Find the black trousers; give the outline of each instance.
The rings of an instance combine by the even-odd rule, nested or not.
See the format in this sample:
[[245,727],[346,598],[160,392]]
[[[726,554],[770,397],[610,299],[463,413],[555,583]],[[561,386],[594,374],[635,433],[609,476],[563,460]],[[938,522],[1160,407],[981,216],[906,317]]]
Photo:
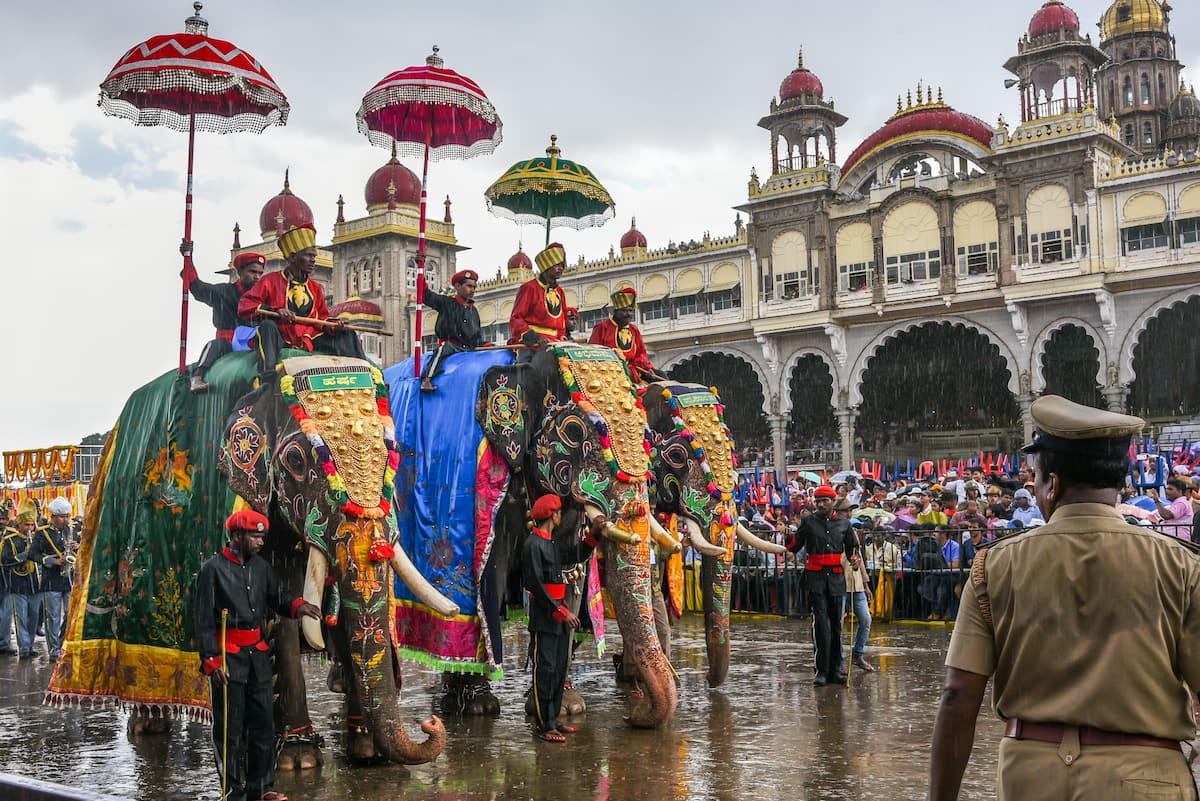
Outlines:
[[255,682],[252,670],[248,682],[234,682],[221,686],[210,680],[210,687],[213,710],[213,734],[219,783],[224,776],[226,790],[225,801],[242,801],[258,799],[273,786],[275,775],[275,741],[271,681]]
[[833,594],[826,588],[815,592],[810,590],[808,599],[813,616],[813,636],[816,659],[816,673],[831,677],[838,674],[842,656],[841,646],[842,606],[844,592]]
[[[280,351],[287,345],[277,322],[273,319],[263,319],[258,326],[257,337],[260,360],[260,373],[272,373],[279,361]],[[314,353],[322,353],[330,355],[367,359],[355,331],[343,330],[339,332],[325,331],[312,339]]]
[[193,367],[192,374],[203,378],[219,358],[232,352],[232,344],[223,339],[218,338],[208,342],[205,346],[196,365]]
[[548,731],[558,728],[558,712],[561,708],[571,637],[570,630],[561,634],[534,631],[530,631],[532,656],[534,667],[535,717],[540,731]]
[[467,352],[469,348],[445,340],[434,351],[422,374],[421,378],[431,380],[441,373],[445,359],[452,355],[463,352]]

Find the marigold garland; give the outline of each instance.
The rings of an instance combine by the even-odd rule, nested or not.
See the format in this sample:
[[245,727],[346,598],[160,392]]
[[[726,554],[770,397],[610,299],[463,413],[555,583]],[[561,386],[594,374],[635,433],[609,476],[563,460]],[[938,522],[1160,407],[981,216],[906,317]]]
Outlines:
[[[312,446],[322,470],[326,477],[332,499],[348,516],[376,519],[384,518],[390,513],[396,473],[399,465],[399,452],[395,439],[395,425],[391,415],[386,383],[380,370],[371,366],[370,373],[375,386],[378,412],[384,423],[384,439],[388,454],[379,504],[372,508],[366,508],[350,499],[331,452],[319,433],[315,424],[304,409],[295,393],[295,381],[293,375],[284,375],[280,380],[280,390],[294,418]],[[375,561],[390,559],[392,555],[392,547],[384,540],[377,540],[372,544],[370,558]]]

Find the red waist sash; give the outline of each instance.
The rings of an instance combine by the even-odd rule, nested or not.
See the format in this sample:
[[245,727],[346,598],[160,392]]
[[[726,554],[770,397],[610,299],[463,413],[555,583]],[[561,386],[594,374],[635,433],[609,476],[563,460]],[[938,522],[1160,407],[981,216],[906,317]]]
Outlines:
[[553,600],[562,601],[565,596],[565,583],[544,583],[543,585],[549,595]]
[[242,647],[253,646],[256,650],[263,651],[268,650],[268,645],[262,640],[260,628],[246,629],[228,628],[225,633],[225,652],[230,653],[238,653]]
[[827,567],[832,567],[834,573],[839,573],[843,572],[841,565],[842,554],[840,552],[829,554],[809,554],[807,558],[807,563],[806,568],[809,570],[817,571]]

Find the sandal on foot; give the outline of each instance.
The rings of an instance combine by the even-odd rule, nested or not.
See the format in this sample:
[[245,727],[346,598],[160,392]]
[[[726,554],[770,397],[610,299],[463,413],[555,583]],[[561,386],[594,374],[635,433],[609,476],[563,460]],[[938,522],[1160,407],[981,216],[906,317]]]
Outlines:
[[566,743],[566,737],[558,731],[554,730],[547,730],[545,731],[539,731],[535,732],[535,736],[544,741],[555,743]]

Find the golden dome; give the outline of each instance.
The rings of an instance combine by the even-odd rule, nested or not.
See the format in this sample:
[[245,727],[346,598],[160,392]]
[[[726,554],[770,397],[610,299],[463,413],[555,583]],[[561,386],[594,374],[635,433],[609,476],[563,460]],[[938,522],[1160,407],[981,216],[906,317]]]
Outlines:
[[1167,32],[1167,14],[1171,8],[1168,2],[1160,3],[1155,0],[1115,0],[1103,16],[1100,24],[1102,41],[1106,41],[1122,35],[1145,32]]

